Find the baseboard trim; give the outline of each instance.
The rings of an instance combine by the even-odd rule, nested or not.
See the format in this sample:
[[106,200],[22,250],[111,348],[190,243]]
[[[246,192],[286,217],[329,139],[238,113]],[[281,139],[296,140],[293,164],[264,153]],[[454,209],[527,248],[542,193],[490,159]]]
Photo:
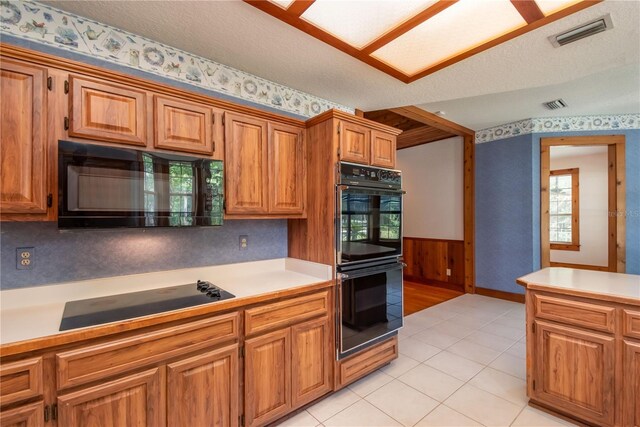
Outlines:
[[490,297],[501,299],[509,301],[521,303],[525,303],[525,294],[520,294],[486,288],[476,286],[475,290],[477,294]]
[[406,281],[420,284],[424,284],[442,288],[456,291],[465,292],[464,285],[462,284],[457,284],[427,279],[420,277],[407,275],[405,274],[403,278]]

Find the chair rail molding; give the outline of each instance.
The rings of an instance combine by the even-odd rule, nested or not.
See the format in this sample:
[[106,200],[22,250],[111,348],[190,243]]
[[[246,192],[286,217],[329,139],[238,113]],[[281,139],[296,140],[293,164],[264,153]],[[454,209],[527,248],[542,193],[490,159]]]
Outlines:
[[33,1],[0,0],[3,11],[0,23],[0,31],[3,36],[7,35],[51,48],[64,50],[141,71],[202,88],[261,105],[311,118],[331,108],[354,113],[354,108],[341,105],[265,79],[155,41],[70,13]]

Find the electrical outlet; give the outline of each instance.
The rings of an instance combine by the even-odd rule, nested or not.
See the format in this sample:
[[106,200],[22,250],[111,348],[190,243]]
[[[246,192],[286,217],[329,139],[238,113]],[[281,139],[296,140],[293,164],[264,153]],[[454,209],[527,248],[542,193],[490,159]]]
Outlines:
[[447,276],[451,276],[451,269],[446,269],[446,274]]
[[239,238],[239,250],[247,250],[248,248],[248,235],[240,235]]
[[22,248],[16,248],[16,268],[19,270],[29,270],[33,268],[35,260],[35,248],[31,247],[26,247]]

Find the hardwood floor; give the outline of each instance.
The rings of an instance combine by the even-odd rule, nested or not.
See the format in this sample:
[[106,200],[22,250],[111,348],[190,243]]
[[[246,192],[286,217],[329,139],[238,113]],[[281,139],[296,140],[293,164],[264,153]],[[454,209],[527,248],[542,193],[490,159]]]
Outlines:
[[406,281],[404,281],[404,314],[405,316],[454,298],[463,294],[463,292],[430,285]]

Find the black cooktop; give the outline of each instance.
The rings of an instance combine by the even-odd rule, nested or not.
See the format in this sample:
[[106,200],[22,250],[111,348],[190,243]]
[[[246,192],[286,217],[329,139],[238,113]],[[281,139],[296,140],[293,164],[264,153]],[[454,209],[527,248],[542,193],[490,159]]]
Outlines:
[[91,326],[184,308],[234,298],[234,295],[217,287],[209,282],[197,280],[199,282],[180,286],[162,288],[130,293],[66,302],[61,324],[59,330],[62,331],[77,328]]

